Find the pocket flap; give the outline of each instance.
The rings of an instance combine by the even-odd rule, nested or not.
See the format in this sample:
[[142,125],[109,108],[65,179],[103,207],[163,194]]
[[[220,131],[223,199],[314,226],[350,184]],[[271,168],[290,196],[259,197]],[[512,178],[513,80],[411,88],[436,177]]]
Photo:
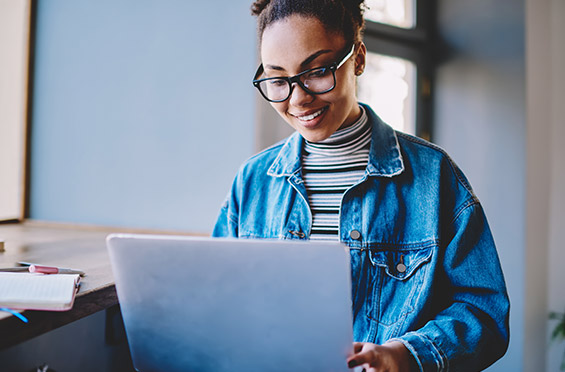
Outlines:
[[410,250],[370,250],[369,253],[371,261],[373,265],[383,267],[388,275],[399,280],[405,280],[411,276],[417,269],[430,260],[433,252],[432,248],[424,248],[426,249]]

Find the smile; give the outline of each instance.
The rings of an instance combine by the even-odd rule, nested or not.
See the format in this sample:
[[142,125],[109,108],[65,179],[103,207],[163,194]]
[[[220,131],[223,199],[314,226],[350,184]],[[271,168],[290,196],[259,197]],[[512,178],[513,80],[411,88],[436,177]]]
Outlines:
[[311,114],[302,116],[292,115],[294,116],[300,120],[303,121],[308,121],[312,120],[322,114],[326,109],[326,107],[323,108]]

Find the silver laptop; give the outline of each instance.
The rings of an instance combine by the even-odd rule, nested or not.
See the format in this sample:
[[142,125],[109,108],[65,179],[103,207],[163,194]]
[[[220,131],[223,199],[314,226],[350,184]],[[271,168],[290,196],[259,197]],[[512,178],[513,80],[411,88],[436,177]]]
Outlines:
[[196,238],[188,237],[127,234],[113,234],[108,237],[107,243],[117,291],[134,366],[140,372],[160,371],[263,372],[348,371],[346,359],[352,348],[352,326],[349,254],[345,246],[336,242],[305,242],[235,239]]

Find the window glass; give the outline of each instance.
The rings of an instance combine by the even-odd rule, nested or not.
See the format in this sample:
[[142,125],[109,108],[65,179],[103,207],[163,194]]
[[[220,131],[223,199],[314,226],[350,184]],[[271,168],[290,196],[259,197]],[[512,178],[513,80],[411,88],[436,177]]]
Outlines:
[[407,60],[375,53],[367,52],[367,57],[365,71],[358,79],[357,90],[357,96],[360,102],[366,103],[388,124],[398,130],[415,135],[416,90],[417,76],[415,64]]
[[365,3],[368,9],[365,12],[365,19],[372,21],[391,25],[404,28],[413,28],[416,26],[415,15],[416,0],[366,0]]

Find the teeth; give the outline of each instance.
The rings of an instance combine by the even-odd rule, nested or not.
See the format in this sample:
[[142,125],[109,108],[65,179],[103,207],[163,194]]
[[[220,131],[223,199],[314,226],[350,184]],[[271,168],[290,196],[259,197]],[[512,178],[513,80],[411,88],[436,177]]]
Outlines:
[[320,109],[320,110],[312,114],[306,116],[302,116],[298,117],[298,119],[304,121],[308,121],[313,119],[321,114],[324,110],[325,109]]

